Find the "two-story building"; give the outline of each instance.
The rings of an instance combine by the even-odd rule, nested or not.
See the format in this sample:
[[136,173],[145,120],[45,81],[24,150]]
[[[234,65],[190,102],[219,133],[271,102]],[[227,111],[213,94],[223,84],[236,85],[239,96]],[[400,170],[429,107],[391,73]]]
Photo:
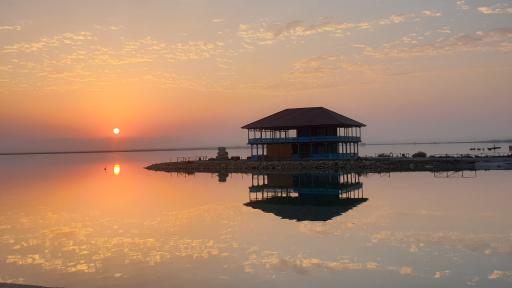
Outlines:
[[255,160],[299,160],[303,159],[316,160],[343,159],[352,159],[358,156],[361,139],[361,128],[367,125],[330,110],[323,107],[310,107],[306,108],[298,108],[286,109],[241,127],[248,130],[248,143],[251,148],[251,158]]

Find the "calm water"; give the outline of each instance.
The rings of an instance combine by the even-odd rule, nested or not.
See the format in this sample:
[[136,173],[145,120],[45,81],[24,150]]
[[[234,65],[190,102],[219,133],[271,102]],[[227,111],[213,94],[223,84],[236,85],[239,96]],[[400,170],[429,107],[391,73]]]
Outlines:
[[[388,175],[352,175],[357,194],[336,204],[317,203],[306,197],[305,204],[294,194],[276,201],[257,202],[272,193],[261,194],[262,189],[279,191],[275,186],[304,182],[301,192],[330,191],[332,184],[292,175],[274,179],[262,175],[260,186],[252,175],[180,175],[146,171],[142,167],[183,153],[152,153],[69,155],[0,156],[0,282],[10,281],[52,286],[77,287],[245,287],[417,287],[512,287],[512,216],[511,201],[512,171],[493,171],[461,174],[395,173]],[[193,151],[190,155],[212,153]]]

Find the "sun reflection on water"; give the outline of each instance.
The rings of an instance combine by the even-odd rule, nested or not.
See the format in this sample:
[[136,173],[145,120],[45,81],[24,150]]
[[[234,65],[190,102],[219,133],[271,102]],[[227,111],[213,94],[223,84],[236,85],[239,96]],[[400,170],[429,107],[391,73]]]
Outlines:
[[115,164],[113,168],[113,172],[115,176],[116,174],[116,176],[120,174],[121,169],[120,164]]

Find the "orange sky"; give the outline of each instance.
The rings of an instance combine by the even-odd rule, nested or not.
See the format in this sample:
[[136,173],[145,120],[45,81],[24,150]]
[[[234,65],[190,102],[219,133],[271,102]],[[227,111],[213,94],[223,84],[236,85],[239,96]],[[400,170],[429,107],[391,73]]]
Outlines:
[[[507,1],[396,1],[257,1],[188,1],[151,1],[142,3],[135,1],[44,1],[1,1],[0,10],[0,151],[34,151],[64,149],[110,148],[117,141],[128,148],[153,147],[172,147],[245,144],[245,133],[239,126],[287,107],[324,106],[368,124],[362,137],[368,142],[444,140],[469,140],[512,137],[511,95],[512,5]],[[121,139],[113,140],[112,127],[122,128]]]

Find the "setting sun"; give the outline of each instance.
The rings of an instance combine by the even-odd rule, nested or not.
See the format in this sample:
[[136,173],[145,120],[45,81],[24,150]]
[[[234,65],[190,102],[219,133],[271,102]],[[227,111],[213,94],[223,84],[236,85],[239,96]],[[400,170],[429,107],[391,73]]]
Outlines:
[[114,128],[113,131],[114,134],[117,135],[120,133],[120,129],[118,128]]

